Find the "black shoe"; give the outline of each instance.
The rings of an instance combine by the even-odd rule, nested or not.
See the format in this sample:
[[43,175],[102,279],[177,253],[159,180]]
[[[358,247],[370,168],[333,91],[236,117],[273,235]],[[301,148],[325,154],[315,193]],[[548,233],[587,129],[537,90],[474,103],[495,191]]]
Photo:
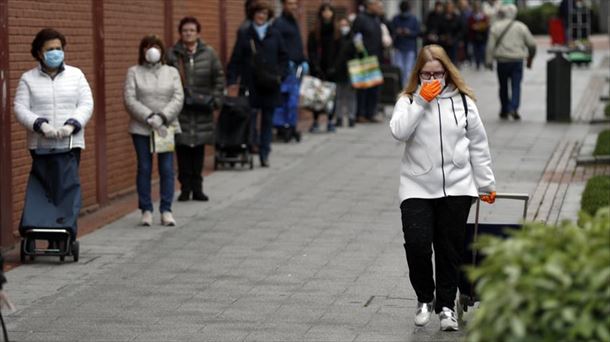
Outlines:
[[335,122],[335,127],[338,128],[343,127],[343,120],[337,119]]
[[182,202],[189,201],[190,199],[190,191],[182,191],[177,200],[177,201]]
[[194,192],[193,195],[193,200],[197,201],[201,201],[205,202],[209,201],[209,198],[205,193],[201,192]]
[[509,113],[507,113],[502,112],[499,116],[501,120],[507,120],[509,115]]
[[517,121],[521,119],[520,115],[515,111],[513,112],[512,113],[511,111],[510,116],[512,116],[513,119]]
[[260,161],[261,167],[265,167],[265,168],[269,167],[269,163],[268,159],[265,159],[261,158]]
[[355,120],[353,119],[349,119],[348,127],[349,126],[351,128],[353,128],[355,125]]

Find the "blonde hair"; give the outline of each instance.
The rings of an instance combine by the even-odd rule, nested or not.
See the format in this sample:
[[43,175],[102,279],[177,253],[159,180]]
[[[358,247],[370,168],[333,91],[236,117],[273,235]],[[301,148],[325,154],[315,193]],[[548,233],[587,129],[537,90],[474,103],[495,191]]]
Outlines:
[[407,95],[411,100],[419,84],[419,75],[421,70],[428,61],[438,60],[443,66],[445,70],[447,84],[451,83],[455,85],[458,90],[472,99],[475,100],[474,92],[471,88],[467,86],[461,75],[455,65],[451,61],[445,51],[441,46],[434,44],[424,46],[420,50],[416,62],[412,70],[408,83],[400,96]]

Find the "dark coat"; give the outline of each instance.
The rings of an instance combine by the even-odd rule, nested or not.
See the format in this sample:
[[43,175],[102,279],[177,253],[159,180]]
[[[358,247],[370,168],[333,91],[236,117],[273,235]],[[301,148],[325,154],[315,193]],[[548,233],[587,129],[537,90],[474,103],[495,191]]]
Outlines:
[[353,42],[353,36],[350,32],[348,35],[340,37],[335,41],[336,53],[333,60],[334,62],[328,71],[328,78],[330,81],[344,84],[350,82],[350,79],[347,64],[349,60],[356,58],[357,52]]
[[[217,109],[222,105],[222,99],[225,83],[225,77],[222,65],[214,49],[209,45],[199,40],[195,53],[191,56],[187,51],[183,44],[179,42],[170,49],[167,54],[167,60],[168,64],[182,70],[181,61],[183,62],[185,79],[182,84],[195,92],[213,96],[214,98],[214,108]],[[193,147],[205,144],[214,144],[214,132],[213,109],[205,112],[198,112],[188,108],[185,106],[178,117],[182,133],[176,135],[176,143],[179,145],[185,145]]]
[[303,49],[303,45],[300,30],[297,21],[291,16],[282,13],[282,15],[275,19],[272,25],[281,35],[285,45],[286,50],[288,54],[288,59],[298,65],[299,64],[306,60]]
[[337,47],[335,44],[335,35],[334,24],[322,26],[319,30],[314,30],[310,32],[307,43],[309,60],[311,71],[311,75],[319,78],[325,80],[328,78],[328,71],[333,66],[335,57],[337,53]]
[[[392,24],[394,32],[393,39],[393,44],[396,49],[404,52],[417,50],[417,39],[420,34],[420,25],[417,17],[407,12],[396,15],[393,19]],[[409,33],[401,32],[405,29],[408,29]]]
[[274,66],[283,79],[287,76],[288,70],[288,57],[283,40],[279,32],[272,26],[269,27],[263,40],[261,41],[252,25],[246,30],[239,30],[235,45],[229,62],[227,68],[227,81],[229,85],[236,84],[239,78],[241,86],[249,91],[250,105],[255,108],[271,108],[276,107],[282,104],[282,100],[280,89],[272,93],[259,93],[254,85],[252,62],[253,52],[251,48],[250,41],[254,41],[257,52],[261,54],[266,64],[270,66]]
[[363,38],[363,43],[369,55],[375,55],[379,58],[379,62],[383,60],[383,49],[382,40],[381,21],[379,17],[367,12],[359,13],[354,22],[352,28],[353,34],[361,33]]

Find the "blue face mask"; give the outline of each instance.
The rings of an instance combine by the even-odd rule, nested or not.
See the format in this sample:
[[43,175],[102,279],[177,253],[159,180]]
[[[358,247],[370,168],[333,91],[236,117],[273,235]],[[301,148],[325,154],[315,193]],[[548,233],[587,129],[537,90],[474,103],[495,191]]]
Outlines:
[[53,69],[58,67],[63,63],[64,59],[64,51],[62,50],[50,50],[44,53],[44,62],[46,66]]

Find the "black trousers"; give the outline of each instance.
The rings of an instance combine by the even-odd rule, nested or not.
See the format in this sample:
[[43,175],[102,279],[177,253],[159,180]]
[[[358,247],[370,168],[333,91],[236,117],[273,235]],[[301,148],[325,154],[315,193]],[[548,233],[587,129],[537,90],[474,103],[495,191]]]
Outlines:
[[200,145],[193,147],[182,145],[176,145],[176,151],[178,166],[178,179],[181,185],[181,192],[188,192],[199,193],[203,191],[203,177],[202,173],[205,154],[205,145]]
[[[466,223],[473,198],[468,196],[457,196],[434,199],[420,199],[414,198],[405,200],[401,204],[402,221],[405,244],[404,245],[409,271],[409,278],[418,298],[418,301],[427,303],[433,300],[436,285],[436,299],[435,312],[440,313],[443,307],[454,308],[464,241]],[[432,245],[434,249],[436,273],[436,284],[433,275],[432,252]]]

